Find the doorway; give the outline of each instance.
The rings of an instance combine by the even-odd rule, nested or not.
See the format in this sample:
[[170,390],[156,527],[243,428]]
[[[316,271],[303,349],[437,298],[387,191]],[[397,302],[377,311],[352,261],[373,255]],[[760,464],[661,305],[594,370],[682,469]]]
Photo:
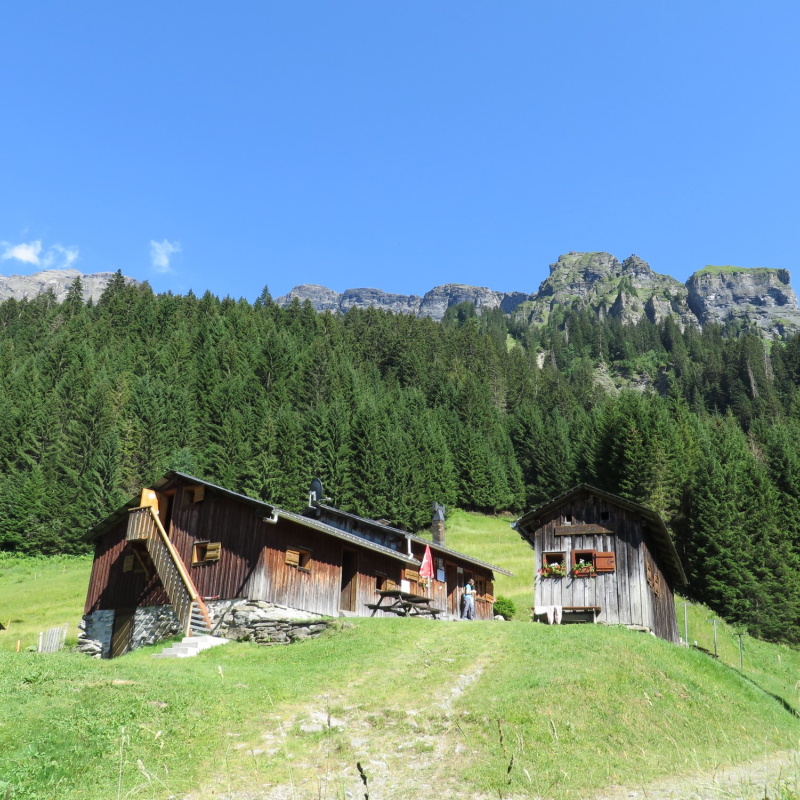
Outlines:
[[448,613],[453,616],[460,617],[460,605],[459,578],[463,579],[463,575],[459,573],[456,565],[446,561],[445,568],[446,576],[447,598]]
[[352,612],[356,611],[356,594],[358,571],[359,556],[357,552],[348,550],[342,550],[342,559],[341,584],[339,609]]
[[125,654],[130,651],[134,624],[134,619],[135,609],[116,610],[114,617],[114,627],[111,641],[110,658],[115,658]]

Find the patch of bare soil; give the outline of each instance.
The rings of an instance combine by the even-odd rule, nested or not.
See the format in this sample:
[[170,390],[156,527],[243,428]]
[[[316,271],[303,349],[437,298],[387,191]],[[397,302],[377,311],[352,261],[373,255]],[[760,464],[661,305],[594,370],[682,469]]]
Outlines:
[[800,796],[800,753],[793,751],[776,753],[754,758],[741,764],[683,776],[665,779],[649,784],[616,787],[612,790],[606,790],[595,796],[593,800],[617,800],[633,798],[644,800],[794,800]]

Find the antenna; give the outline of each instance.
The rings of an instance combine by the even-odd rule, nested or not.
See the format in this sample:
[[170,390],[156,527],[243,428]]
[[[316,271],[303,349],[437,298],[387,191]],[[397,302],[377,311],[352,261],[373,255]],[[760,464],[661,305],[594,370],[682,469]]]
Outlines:
[[318,504],[324,500],[323,486],[321,480],[316,477],[312,479],[309,495],[309,505],[313,506]]

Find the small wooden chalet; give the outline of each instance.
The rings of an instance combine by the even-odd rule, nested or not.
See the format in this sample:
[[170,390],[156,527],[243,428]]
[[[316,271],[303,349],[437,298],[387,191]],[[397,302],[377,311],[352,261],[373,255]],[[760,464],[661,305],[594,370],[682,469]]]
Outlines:
[[[324,504],[321,484],[315,479],[305,512],[293,513],[202,480],[172,470],[88,532],[86,539],[95,543],[95,553],[85,607],[84,625],[93,615],[113,613],[112,654],[125,652],[137,608],[171,605],[185,633],[210,632],[214,626],[209,609],[215,602],[242,598],[328,616],[370,616],[378,598],[377,591],[396,589],[426,596],[445,616],[458,617],[463,587],[468,578],[473,578],[477,588],[476,619],[492,619],[494,572],[511,573],[443,546],[443,521],[437,529],[442,541],[432,542],[379,521],[363,518]],[[418,573],[427,543],[431,547],[436,574],[426,587]]]
[[563,621],[592,621],[610,624],[622,624],[651,631],[659,637],[678,643],[679,637],[674,602],[673,587],[686,585],[687,580],[669,533],[659,514],[639,504],[583,483],[526,514],[514,522],[514,527],[535,551],[534,611],[536,618]]

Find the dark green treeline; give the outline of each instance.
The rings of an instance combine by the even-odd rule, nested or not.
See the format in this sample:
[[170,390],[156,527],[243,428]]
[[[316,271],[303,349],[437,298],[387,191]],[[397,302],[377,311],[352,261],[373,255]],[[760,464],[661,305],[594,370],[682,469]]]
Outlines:
[[[86,529],[171,467],[295,510],[304,507],[310,478],[318,474],[336,505],[367,516],[384,517],[409,530],[426,527],[433,501],[490,512],[522,510],[584,480],[657,508],[670,525],[691,581],[691,592],[729,619],[768,639],[800,641],[800,336],[771,345],[739,328],[679,331],[671,321],[624,327],[614,320],[600,322],[587,312],[560,311],[542,328],[513,323],[496,311],[477,317],[471,305],[450,308],[443,323],[366,309],[341,316],[315,313],[309,304],[280,309],[265,291],[255,304],[212,297],[154,295],[148,286],[131,287],[118,275],[96,304],[83,304],[79,284],[60,305],[50,296],[0,303],[0,549],[29,553],[79,552]],[[655,390],[610,392],[601,387],[608,374],[646,375]]]

